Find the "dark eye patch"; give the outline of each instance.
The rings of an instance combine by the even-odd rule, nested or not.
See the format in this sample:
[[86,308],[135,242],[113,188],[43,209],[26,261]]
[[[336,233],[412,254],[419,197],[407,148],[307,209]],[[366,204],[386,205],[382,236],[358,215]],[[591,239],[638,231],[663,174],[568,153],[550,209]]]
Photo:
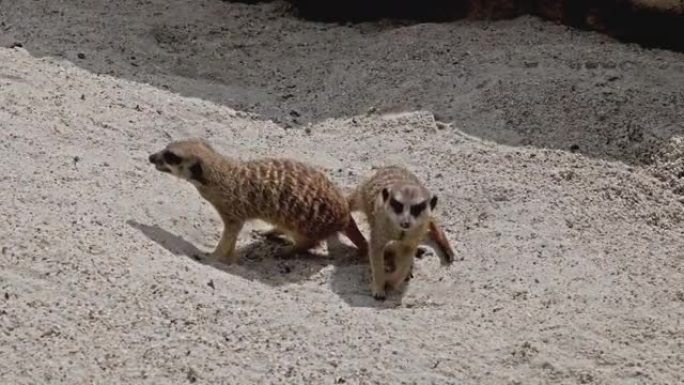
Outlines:
[[419,204],[412,205],[410,209],[410,212],[413,217],[417,217],[425,210],[427,206],[427,202],[425,201]]
[[163,154],[164,162],[170,165],[177,165],[181,163],[182,159],[182,158],[173,153],[169,151],[165,151]]
[[390,205],[395,212],[395,213],[400,214],[403,210],[403,204],[393,198],[391,198],[389,204],[390,202]]

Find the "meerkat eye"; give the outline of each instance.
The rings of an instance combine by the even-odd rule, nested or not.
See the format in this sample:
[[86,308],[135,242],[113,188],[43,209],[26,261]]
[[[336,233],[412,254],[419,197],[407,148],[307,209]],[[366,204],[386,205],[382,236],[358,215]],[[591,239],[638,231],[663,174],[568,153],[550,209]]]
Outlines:
[[163,154],[164,161],[168,164],[171,165],[176,165],[181,163],[182,159],[182,158],[173,153],[169,151],[165,151]]
[[393,210],[398,214],[402,213],[403,209],[403,204],[393,198],[391,198],[389,203]]
[[415,217],[418,217],[425,209],[427,205],[427,202],[422,202],[422,203],[414,205],[411,206],[410,211],[411,215]]

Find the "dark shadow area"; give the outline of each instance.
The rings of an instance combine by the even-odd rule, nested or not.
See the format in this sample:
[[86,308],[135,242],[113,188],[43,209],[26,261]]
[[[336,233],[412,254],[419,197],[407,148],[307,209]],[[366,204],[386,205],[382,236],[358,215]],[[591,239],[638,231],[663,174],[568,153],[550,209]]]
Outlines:
[[400,306],[408,284],[403,285],[399,291],[388,291],[386,300],[377,300],[372,297],[370,286],[370,270],[367,260],[363,264],[335,265],[331,278],[330,289],[346,302],[349,306],[356,307],[371,307],[385,309],[392,309]]
[[[433,1],[359,2],[177,0],[121,1],[86,0],[79,2],[15,0],[0,6],[0,46],[21,46],[33,55],[63,58],[91,72],[145,83],[183,95],[201,98],[293,128],[330,118],[344,118],[369,112],[429,110],[440,121],[449,122],[470,135],[508,145],[560,149],[599,158],[641,164],[652,162],[653,149],[673,135],[684,135],[684,129],[678,123],[684,120],[684,63],[682,54],[623,44],[596,32],[583,32],[529,15],[511,19],[521,13],[546,14],[546,19],[587,20],[587,15],[603,6],[603,18],[591,16],[593,21],[612,30],[622,25],[623,32],[673,36],[681,43],[682,18],[610,9],[606,4],[625,4],[621,2],[566,2],[540,1],[486,2],[477,9],[467,8],[468,19],[462,19],[462,2]],[[569,12],[548,4],[576,4]],[[501,20],[495,22],[476,19],[484,15]],[[313,22],[303,18],[337,21]],[[445,18],[457,21],[435,23]]]
[[128,219],[127,224],[143,233],[146,237],[175,255],[187,257],[193,261],[210,266],[226,273],[237,275],[248,280],[257,280],[271,286],[278,286],[305,281],[330,264],[334,265],[330,286],[331,290],[351,306],[360,307],[369,307],[392,308],[399,305],[404,291],[397,293],[391,293],[386,301],[377,301],[371,296],[369,286],[366,282],[369,278],[367,261],[361,261],[356,253],[356,249],[341,242],[328,242],[329,257],[311,254],[298,255],[288,259],[271,257],[277,249],[278,244],[274,242],[255,242],[236,250],[241,257],[236,265],[228,265],[207,260],[207,254],[181,237],[159,227],[142,224]]
[[417,22],[444,22],[456,20],[467,16],[469,8],[468,1],[448,0],[425,0],[421,1],[409,0],[381,0],[371,1],[357,0],[327,1],[323,2],[314,0],[288,0],[294,7],[297,16],[311,21],[334,22],[350,22],[354,23],[372,21],[378,21],[384,19],[396,19]]
[[332,1],[299,0],[287,0],[293,4],[297,15],[308,20],[325,22],[354,23],[391,19],[415,22],[450,22],[466,18],[484,20],[498,20],[509,19],[524,15],[534,15],[550,21],[558,22],[576,28],[600,31],[625,42],[634,42],[650,48],[659,48],[684,51],[684,14],[675,10],[661,10],[644,8],[623,0],[416,0],[379,0],[370,2],[362,0]]
[[194,261],[207,265],[228,273],[237,275],[249,280],[255,279],[272,286],[276,286],[303,281],[309,278],[327,265],[324,257],[310,254],[297,255],[286,259],[276,259],[270,256],[275,255],[278,245],[274,242],[255,242],[236,250],[239,256],[239,261],[235,266],[209,260],[208,253],[200,250],[191,243],[180,237],[157,226],[150,226],[130,220],[126,223],[140,231],[148,238],[161,246],[172,254],[187,257]]

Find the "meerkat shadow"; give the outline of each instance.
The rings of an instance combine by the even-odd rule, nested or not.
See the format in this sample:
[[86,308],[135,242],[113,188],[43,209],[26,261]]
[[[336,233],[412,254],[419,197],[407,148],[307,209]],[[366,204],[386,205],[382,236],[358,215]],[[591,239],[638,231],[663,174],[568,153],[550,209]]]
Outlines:
[[388,288],[386,299],[382,300],[375,299],[371,294],[370,283],[370,269],[367,262],[353,265],[348,264],[340,265],[335,265],[331,278],[330,287],[332,291],[351,307],[359,307],[383,309],[392,309],[400,306],[407,288],[410,283],[405,283],[397,290],[389,290]]
[[[396,290],[387,289],[387,295],[385,300],[377,300],[372,296],[370,288],[371,275],[369,261],[365,258],[359,258],[358,256],[356,260],[352,260],[342,263],[335,263],[335,267],[332,274],[330,286],[332,291],[347,303],[350,307],[370,307],[380,309],[393,309],[401,306],[404,297],[408,289],[411,284],[410,280],[404,283]],[[421,260],[425,258],[439,258],[441,266],[447,266],[444,254],[434,242],[426,241],[421,244],[416,254],[416,260]]]
[[[184,256],[195,262],[210,266],[227,273],[237,275],[249,280],[257,280],[272,286],[279,286],[306,280],[331,263],[330,259],[313,253],[305,253],[286,258],[280,258],[274,257],[280,243],[266,240],[253,242],[236,250],[240,257],[239,263],[229,265],[207,259],[208,253],[199,249],[190,242],[156,225],[146,225],[129,219],[126,223],[174,255]],[[349,253],[345,248],[346,244],[334,247],[335,254],[342,252]]]
[[388,290],[386,300],[377,300],[372,296],[370,288],[370,269],[368,259],[357,256],[357,249],[344,244],[337,239],[328,241],[328,246],[331,254],[343,254],[333,252],[339,248],[351,248],[352,257],[340,258],[336,258],[333,264],[334,266],[331,276],[330,285],[330,289],[346,303],[352,307],[362,307],[382,309],[391,309],[400,306],[409,283],[405,283],[397,290]]

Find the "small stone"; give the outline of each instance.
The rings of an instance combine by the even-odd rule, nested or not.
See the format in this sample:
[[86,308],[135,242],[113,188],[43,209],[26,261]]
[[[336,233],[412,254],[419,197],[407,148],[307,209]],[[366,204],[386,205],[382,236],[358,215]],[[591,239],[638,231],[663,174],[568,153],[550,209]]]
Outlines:
[[575,144],[574,144],[570,146],[570,151],[573,153],[578,152],[580,148],[579,145]]
[[84,53],[78,53],[77,56],[80,59],[85,59],[86,57]]
[[578,380],[580,384],[588,384],[593,382],[593,377],[591,374],[587,373],[582,373],[578,376]]
[[78,156],[74,156],[73,158],[73,162],[76,163],[78,163],[80,161],[80,157]]
[[187,374],[187,378],[190,383],[195,383],[197,380],[197,372],[192,368],[188,368]]
[[213,289],[215,289],[215,285],[213,280],[209,280],[207,284],[207,285]]
[[84,94],[82,94],[80,98],[81,100],[85,100],[86,98]]

